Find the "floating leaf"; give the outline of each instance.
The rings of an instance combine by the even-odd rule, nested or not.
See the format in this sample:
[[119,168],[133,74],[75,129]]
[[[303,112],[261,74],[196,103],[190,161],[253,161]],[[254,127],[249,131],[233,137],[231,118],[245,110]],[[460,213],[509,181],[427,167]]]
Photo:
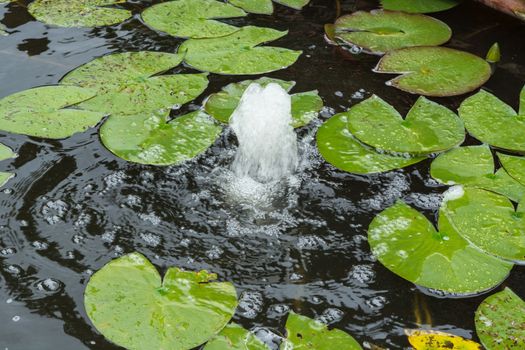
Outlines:
[[463,191],[463,196],[447,201],[444,211],[451,223],[456,229],[460,235],[483,251],[503,259],[521,263],[525,262],[525,218],[523,205],[518,206],[517,213],[511,201],[504,196],[481,189],[465,187]]
[[[250,84],[256,83],[264,87],[271,83],[275,83],[279,85],[288,92],[293,88],[296,82],[289,82],[277,79],[264,77],[256,80],[248,80],[236,83],[233,83],[223,87],[222,91],[211,95],[207,100],[204,106],[206,112],[218,120],[224,123],[228,123],[233,112],[237,107],[243,93]],[[292,103],[292,110],[293,126],[296,128],[309,124],[317,115],[323,106],[323,102],[316,91],[300,93],[291,95]]]
[[127,10],[108,7],[109,6],[126,2],[123,0],[37,0],[28,5],[29,12],[38,20],[47,24],[65,27],[93,27],[113,25],[121,22],[131,17],[131,12]]
[[520,111],[518,113],[511,107],[493,95],[488,92],[483,90],[463,101],[459,109],[459,115],[464,121],[468,132],[477,139],[492,146],[504,149],[521,152],[525,152],[525,85],[521,92],[520,103]]
[[192,39],[186,41],[179,47],[179,52],[185,54],[185,62],[198,70],[222,74],[246,75],[251,74],[261,74],[286,68],[294,63],[303,52],[283,48],[266,46],[260,47],[256,45],[276,40],[288,33],[267,28],[247,26],[234,33],[220,38]]
[[107,114],[130,115],[170,108],[193,100],[204,91],[208,84],[207,74],[189,74],[157,75],[178,65],[183,57],[173,53],[147,52],[122,53],[109,55],[98,58],[72,71],[62,79],[61,84],[93,88],[97,90],[97,96],[81,105],[82,108],[103,112]]
[[203,350],[270,350],[267,346],[252,333],[237,324],[230,323],[216,336],[206,344]]
[[455,113],[444,107],[423,97],[419,98],[407,115],[405,119],[389,104],[375,95],[370,98],[352,107],[348,112],[348,129],[360,141],[381,151],[396,153],[407,153],[415,155],[423,155],[447,150],[460,144],[464,141],[465,133],[462,121]]
[[103,118],[102,113],[79,109],[76,105],[95,96],[95,90],[69,86],[46,86],[26,90],[6,97],[0,100],[0,130],[37,137],[57,139],[65,138],[94,126]]
[[224,328],[233,315],[237,304],[237,296],[233,284],[225,282],[213,282],[217,275],[202,271],[197,273],[184,271],[174,268],[169,268],[163,280],[154,266],[142,254],[132,253],[110,262],[92,276],[86,288],[84,302],[88,316],[98,330],[111,341],[130,350],[159,349],[191,349],[204,343]]
[[380,60],[374,71],[379,73],[402,74],[391,80],[387,84],[411,93],[429,96],[451,96],[460,95],[474,90],[485,83],[491,76],[491,67],[485,60],[466,52],[443,47],[411,47],[389,52]]
[[[383,265],[396,274],[409,281],[423,287],[460,295],[469,295],[488,290],[498,285],[507,277],[512,265],[482,252],[460,236],[448,220],[442,208],[439,215],[438,232],[423,214],[399,200],[395,205],[385,210],[375,217],[370,225],[368,232],[369,242],[373,253]],[[472,224],[471,219],[466,219],[465,224]]]
[[488,350],[503,350],[520,349],[525,342],[525,302],[510,289],[507,288],[502,291],[486,298],[478,308],[475,315],[476,332],[482,343]]
[[[351,350],[362,350],[362,348],[355,339],[345,332],[337,329],[329,330],[327,326],[320,322],[290,311],[286,324],[287,340],[291,345],[293,350],[309,350],[307,349],[324,350],[340,349]],[[282,345],[280,349],[285,350],[289,345]]]
[[429,46],[440,45],[447,42],[450,38],[452,34],[451,29],[444,23],[434,18],[424,15],[403,13],[378,10],[374,10],[370,12],[359,11],[339,18],[335,23],[335,32],[336,38],[341,40],[347,44],[359,46],[367,52],[375,54],[382,54],[396,49],[415,46]]
[[130,116],[113,115],[103,125],[100,130],[100,136],[103,143],[109,150],[119,157],[131,162],[155,165],[169,165],[178,164],[193,158],[207,150],[216,140],[222,129],[207,115],[199,110],[174,119],[168,122],[166,116],[160,116],[153,114],[145,114]]
[[523,185],[525,185],[525,157],[521,157],[502,154],[498,152],[498,157],[507,173],[513,178]]
[[208,38],[224,36],[239,30],[239,28],[219,21],[213,20],[246,16],[245,12],[239,8],[216,0],[177,0],[158,4],[146,9],[141,15],[145,23],[154,29],[167,33],[173,36],[185,38]]
[[485,145],[479,146],[467,146],[454,149],[442,154],[433,161],[431,165],[431,176],[438,181],[445,184],[450,185],[458,184],[471,186],[495,192],[506,196],[512,200],[518,202],[525,194],[525,187],[508,174],[506,170],[502,168],[495,173],[494,160],[491,152],[489,146]]
[[[232,4],[243,9],[248,12],[252,13],[261,14],[273,14],[273,7],[272,0],[227,0]],[[300,10],[309,3],[310,0],[274,0],[275,2],[283,5],[289,7]]]
[[436,331],[414,330],[407,332],[409,341],[412,346],[415,350],[482,350],[481,345],[473,341],[464,339],[464,338],[454,335]]
[[405,167],[419,162],[425,159],[425,157],[408,157],[396,156],[380,153],[371,148],[364,145],[357,140],[348,129],[348,122],[349,112],[337,114],[324,123],[319,129],[317,135],[317,145],[320,153],[325,160],[334,166],[344,171],[359,174],[366,174],[382,172]]
[[497,42],[492,45],[487,54],[486,57],[487,62],[492,63],[496,63],[500,61],[501,59],[501,53],[500,48],[498,43]]
[[[17,154],[12,151],[9,147],[5,145],[0,143],[0,161],[1,161],[17,157]],[[0,172],[0,187],[6,184],[8,180],[12,178],[15,175],[12,173],[4,172]]]
[[381,0],[381,3],[384,9],[388,10],[397,11],[401,11],[411,13],[430,13],[444,11],[452,8],[460,4],[460,0]]

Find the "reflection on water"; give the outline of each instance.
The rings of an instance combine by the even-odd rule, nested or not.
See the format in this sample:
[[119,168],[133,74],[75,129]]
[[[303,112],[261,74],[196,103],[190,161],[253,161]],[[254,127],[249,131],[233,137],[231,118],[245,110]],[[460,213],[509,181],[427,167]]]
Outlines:
[[[373,176],[358,176],[338,171],[321,160],[314,146],[317,123],[298,130],[298,170],[278,185],[238,184],[229,167],[237,150],[237,140],[230,128],[204,156],[181,166],[164,168],[130,164],[116,158],[100,144],[96,128],[63,141],[50,141],[3,133],[1,141],[19,153],[18,159],[3,161],[3,170],[18,174],[0,192],[0,349],[118,349],[104,340],[91,326],[82,307],[83,291],[90,275],[113,258],[137,249],[161,269],[174,265],[193,270],[207,269],[236,284],[242,302],[234,320],[253,330],[274,349],[283,330],[287,311],[291,309],[348,331],[359,340],[398,350],[407,346],[404,329],[430,323],[436,329],[469,338],[474,336],[473,313],[483,297],[456,300],[431,297],[382,267],[371,254],[365,231],[373,217],[400,197],[435,221],[442,193],[447,188],[436,183],[428,175],[429,161],[406,169]],[[43,84],[55,84],[68,71],[100,55],[116,51],[159,50],[173,53],[181,40],[154,33],[136,18],[117,26],[93,29],[68,29],[49,27],[31,20],[20,1],[0,6],[0,15],[11,34],[0,39],[0,96]],[[336,13],[332,0],[315,0],[301,13],[277,5],[274,16],[248,16],[250,24],[291,30],[277,45],[305,51],[298,64],[269,76],[286,80],[296,80],[298,92],[318,89],[327,106],[320,117],[321,122],[374,92],[395,105],[404,114],[417,98],[384,86],[385,77],[370,73],[378,58],[361,54],[352,61],[322,40],[323,25],[334,20]],[[525,80],[525,48],[523,24],[467,1],[456,9],[436,16],[451,25],[455,33],[451,46],[483,55],[495,40],[500,42],[504,58],[486,87],[517,108],[516,94]],[[241,81],[247,78],[211,75],[208,91],[194,103],[182,107],[182,112],[198,108],[204,97],[231,82]],[[505,284],[524,297],[524,267],[515,267]],[[375,1],[343,1],[343,10],[374,7]],[[449,108],[457,108],[461,98],[438,99]],[[137,13],[150,1],[134,1],[128,6]],[[232,21],[242,25],[245,18]],[[176,70],[191,71],[188,66]]]

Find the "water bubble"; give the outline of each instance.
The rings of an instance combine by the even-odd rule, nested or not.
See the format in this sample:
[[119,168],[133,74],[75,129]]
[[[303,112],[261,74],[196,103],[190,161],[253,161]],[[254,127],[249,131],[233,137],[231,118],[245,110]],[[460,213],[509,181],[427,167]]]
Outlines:
[[260,340],[267,345],[270,350],[276,350],[280,349],[280,344],[283,342],[284,338],[277,334],[273,331],[272,330],[265,327],[257,327],[252,330],[252,331],[256,336]]
[[156,226],[160,224],[161,222],[161,218],[154,213],[152,212],[147,214],[143,213],[139,214],[140,219],[147,222],[151,223],[154,226]]
[[349,273],[348,277],[351,281],[355,281],[361,284],[368,284],[373,282],[375,278],[375,272],[373,271],[373,267],[370,265],[357,265],[353,266]]
[[21,267],[17,265],[10,265],[8,266],[7,267],[7,272],[11,274],[16,276],[21,274],[23,271]]
[[141,233],[140,236],[147,244],[153,247],[155,247],[159,245],[161,241],[161,238],[158,236],[152,233]]
[[60,200],[54,200],[56,201],[49,200],[42,206],[41,212],[47,222],[52,225],[56,224],[62,221],[69,209],[69,207],[64,201]]
[[300,249],[321,249],[327,246],[327,243],[321,238],[317,236],[303,236],[298,238],[297,247]]
[[62,288],[62,283],[59,281],[52,278],[48,278],[46,279],[38,282],[37,285],[38,290],[42,292],[53,293],[57,292],[58,291]]
[[238,312],[241,316],[246,318],[253,319],[262,311],[263,303],[263,297],[261,293],[252,291],[246,291],[241,294],[239,301],[238,308]]
[[222,249],[217,246],[213,246],[212,248],[207,251],[206,250],[206,255],[207,255],[209,259],[219,259],[224,252]]
[[329,325],[338,322],[342,320],[344,316],[344,312],[336,308],[328,308],[316,319],[321,322]]
[[278,316],[282,316],[286,315],[289,311],[290,309],[288,305],[282,304],[276,304],[271,306],[270,305],[269,311],[274,314]]
[[370,308],[375,309],[383,309],[387,302],[386,298],[382,296],[376,296],[366,301],[366,303]]
[[4,248],[0,251],[0,255],[4,256],[8,256],[13,255],[16,253],[16,249],[14,248]]
[[12,321],[15,322],[19,322],[21,318],[20,316],[16,315],[12,317]]
[[118,186],[124,182],[127,178],[127,175],[122,171],[117,171],[117,172],[107,175],[104,179],[104,180],[106,187],[104,188],[109,189],[114,188]]
[[44,250],[48,249],[49,246],[48,243],[40,241],[34,241],[33,240],[32,245],[36,250]]

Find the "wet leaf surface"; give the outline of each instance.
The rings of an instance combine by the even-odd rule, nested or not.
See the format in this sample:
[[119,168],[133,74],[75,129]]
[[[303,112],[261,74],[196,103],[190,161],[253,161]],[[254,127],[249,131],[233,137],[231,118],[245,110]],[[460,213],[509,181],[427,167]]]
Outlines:
[[224,36],[239,30],[240,28],[215,20],[247,16],[245,12],[239,8],[219,1],[211,0],[176,0],[155,5],[146,9],[142,14],[142,18],[147,25],[154,29],[177,37],[188,38],[208,38]]
[[373,253],[384,266],[401,277],[417,285],[461,296],[471,295],[488,290],[500,284],[508,275],[512,267],[511,263],[505,262],[482,252],[459,235],[457,231],[450,223],[442,208],[439,213],[438,232],[434,226],[425,216],[402,201],[398,202],[382,212],[375,217],[369,227],[368,234],[369,242]]
[[278,47],[258,46],[263,43],[271,42],[284,36],[288,33],[272,29],[247,26],[234,33],[220,38],[198,39],[191,39],[184,42],[178,52],[185,55],[185,62],[198,70],[221,74],[243,75],[248,74],[261,74],[283,69],[295,63],[302,52]]
[[335,34],[336,38],[349,45],[355,45],[362,48],[367,52],[375,54],[382,54],[396,49],[415,46],[431,46],[444,44],[451,38],[452,32],[448,25],[438,20],[428,16],[416,14],[411,14],[400,12],[394,12],[378,10],[374,10],[370,12],[359,11],[339,18],[335,23]]
[[144,164],[159,165],[169,165],[178,164],[191,159],[206,151],[216,140],[222,130],[209,116],[199,110],[168,121],[166,115],[161,115],[144,113],[139,115],[129,116],[121,116],[117,115],[109,117],[100,130],[100,136],[103,143],[110,151],[119,157],[132,162]]
[[[272,0],[227,0],[232,4],[243,9],[248,12],[252,13],[261,14],[272,14],[274,9],[273,7]],[[298,10],[302,9],[305,6],[311,1],[309,0],[274,0],[275,2],[288,7]]]
[[420,330],[416,330],[407,332],[409,341],[414,350],[483,350],[480,344],[470,340],[468,340],[458,336],[441,332]]
[[484,84],[491,77],[491,69],[489,64],[481,58],[466,52],[443,47],[410,47],[387,53],[380,61],[374,71],[380,73],[399,74],[401,75],[391,80],[387,84],[407,92],[428,96],[452,96],[464,94],[474,90]]
[[204,346],[203,350],[269,350],[269,348],[251,332],[234,323],[230,323],[217,335],[213,338]]
[[119,345],[132,350],[155,349],[191,349],[204,343],[224,328],[233,315],[237,304],[237,296],[234,286],[227,282],[213,282],[218,277],[205,271],[197,272],[182,271],[177,268],[169,268],[163,280],[156,268],[141,254],[133,253],[111,261],[91,277],[87,285],[84,298],[86,311],[93,324],[106,338]]
[[455,113],[443,106],[424,98],[420,97],[408,113],[405,119],[397,112],[395,108],[377,96],[372,97],[354,106],[347,112],[348,118],[348,128],[355,137],[362,142],[381,151],[396,153],[408,153],[414,155],[424,155],[447,150],[460,144],[464,141],[465,133],[462,121]]
[[482,90],[476,94],[464,100],[459,109],[459,115],[464,121],[468,132],[477,139],[483,142],[499,148],[520,152],[525,152],[525,87],[521,90],[520,103],[520,109],[518,113],[511,107],[489,92]]
[[381,4],[383,8],[387,10],[400,11],[411,13],[430,13],[444,11],[452,8],[460,4],[461,1],[457,0],[381,0]]
[[96,90],[70,86],[45,86],[26,90],[6,97],[0,100],[0,129],[9,132],[45,138],[58,139],[66,138],[76,133],[84,131],[96,125],[103,117],[103,113],[80,109],[77,104],[95,97]]
[[525,157],[515,156],[498,153],[498,157],[503,167],[507,172],[510,176],[525,186]]
[[[277,79],[264,77],[256,80],[248,80],[230,84],[222,88],[220,92],[210,95],[204,106],[206,112],[218,120],[224,123],[228,123],[233,112],[237,107],[241,97],[248,86],[252,83],[256,83],[264,87],[270,83],[276,83],[289,92],[295,84],[295,82],[289,82]],[[293,126],[296,128],[304,126],[308,124],[316,118],[323,105],[323,101],[319,96],[317,91],[308,91],[310,92],[297,93],[291,95],[292,103],[292,110]]]
[[29,12],[38,20],[47,24],[64,27],[90,27],[107,26],[122,22],[131,17],[131,12],[127,10],[115,8],[113,5],[124,3],[126,0],[36,0],[28,6]]
[[520,349],[525,342],[525,302],[510,289],[506,287],[504,290],[486,298],[478,308],[475,315],[476,332],[482,343],[488,350],[509,350]]
[[464,187],[464,194],[460,197],[447,201],[444,211],[450,221],[460,235],[483,251],[503,259],[521,263],[525,261],[525,218],[523,210],[523,205],[519,205],[516,212],[511,201],[504,196],[481,189]]

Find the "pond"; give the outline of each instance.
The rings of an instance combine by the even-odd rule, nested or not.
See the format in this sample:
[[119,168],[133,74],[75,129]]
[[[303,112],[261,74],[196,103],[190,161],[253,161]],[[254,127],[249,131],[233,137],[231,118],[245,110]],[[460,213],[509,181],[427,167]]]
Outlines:
[[[252,25],[290,31],[270,45],[304,51],[295,65],[263,75],[297,83],[293,92],[317,90],[324,103],[318,119],[298,130],[299,167],[294,175],[275,187],[235,185],[229,173],[238,145],[234,132],[226,127],[212,147],[195,159],[173,166],[141,165],[118,158],[101,143],[98,126],[64,139],[52,140],[0,131],[1,142],[14,150],[19,156],[2,162],[2,170],[17,174],[0,191],[0,348],[8,350],[53,349],[120,349],[97,331],[87,316],[84,305],[84,291],[91,276],[111,260],[135,251],[144,255],[164,274],[171,265],[192,271],[207,270],[217,274],[220,281],[233,282],[240,300],[233,321],[252,331],[272,349],[277,349],[290,310],[320,320],[353,336],[359,343],[394,349],[410,348],[404,330],[425,328],[446,332],[477,341],[474,320],[475,310],[489,294],[460,298],[419,287],[385,268],[372,253],[366,233],[374,217],[401,199],[436,223],[443,193],[450,187],[439,183],[430,176],[431,158],[401,169],[366,176],[344,172],[327,163],[317,150],[315,135],[322,122],[376,94],[405,115],[418,97],[384,84],[392,76],[373,72],[379,57],[362,53],[355,55],[325,42],[323,26],[343,14],[377,8],[377,1],[313,0],[300,11],[276,4],[274,14],[222,20],[237,26]],[[131,0],[119,7],[131,10],[134,16],[119,24],[93,28],[65,28],[37,22],[27,11],[28,0],[0,4],[0,17],[9,35],[0,37],[0,98],[34,87],[57,84],[68,72],[100,56],[111,53],[147,50],[174,53],[183,40],[151,29],[143,23],[139,13],[159,1]],[[494,42],[500,43],[502,56],[485,88],[517,110],[519,93],[525,81],[525,25],[518,20],[471,1],[467,1],[448,11],[431,14],[451,26],[453,37],[446,45],[484,57]],[[261,77],[210,74],[208,88],[198,97],[171,114],[180,115],[200,109],[206,97],[230,83]],[[525,299],[525,268],[515,265],[498,291],[508,287]],[[467,95],[431,99],[455,111]],[[187,65],[179,65],[172,73],[199,73]],[[464,145],[481,144],[468,135]]]

